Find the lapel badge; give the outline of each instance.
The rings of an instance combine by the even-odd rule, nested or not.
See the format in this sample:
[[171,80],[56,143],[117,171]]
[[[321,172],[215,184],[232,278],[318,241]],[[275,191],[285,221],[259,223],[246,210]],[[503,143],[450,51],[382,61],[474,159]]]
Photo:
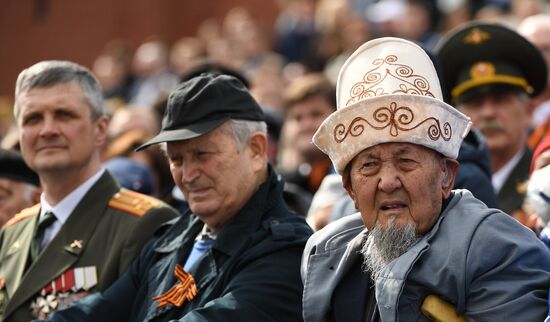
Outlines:
[[3,287],[5,286],[5,280],[1,275],[0,278],[0,290],[4,288]]
[[83,240],[74,240],[70,245],[70,247],[74,249],[75,248],[82,249],[83,245]]
[[182,306],[185,301],[189,301],[193,300],[198,293],[196,283],[192,275],[184,271],[183,267],[179,264],[176,264],[174,274],[178,281],[172,288],[165,293],[159,296],[153,298],[152,300],[158,303],[157,309],[163,309],[166,305],[171,304],[177,307]]
[[69,244],[64,247],[65,250],[72,254],[77,255],[82,251],[84,245],[84,241],[82,240],[74,240]]
[[14,253],[20,248],[20,244],[19,241],[15,241],[9,248],[7,254],[10,255]]

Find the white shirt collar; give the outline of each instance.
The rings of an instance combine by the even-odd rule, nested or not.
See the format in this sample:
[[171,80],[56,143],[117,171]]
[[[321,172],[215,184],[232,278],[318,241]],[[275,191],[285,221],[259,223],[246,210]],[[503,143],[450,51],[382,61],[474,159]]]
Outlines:
[[88,179],[65,197],[56,205],[52,206],[46,201],[44,193],[41,194],[40,201],[41,208],[40,213],[40,217],[43,217],[46,212],[49,211],[53,212],[57,220],[52,225],[46,229],[42,243],[42,245],[46,245],[58,232],[84,196],[89,190],[99,179],[106,170],[102,167],[98,172]]
[[513,158],[508,161],[501,169],[493,173],[492,178],[492,184],[494,188],[496,194],[498,194],[510,174],[519,162],[521,158],[525,151],[522,149],[516,153]]

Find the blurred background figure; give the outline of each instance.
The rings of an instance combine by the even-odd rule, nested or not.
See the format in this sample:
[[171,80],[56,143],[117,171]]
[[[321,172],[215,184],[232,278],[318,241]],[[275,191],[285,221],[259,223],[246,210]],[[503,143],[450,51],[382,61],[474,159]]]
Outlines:
[[112,140],[125,133],[135,129],[139,129],[152,134],[157,133],[160,129],[160,118],[157,111],[152,108],[147,107],[145,108],[136,108],[129,106],[123,106],[115,111],[111,117],[108,129],[109,140]]
[[400,11],[401,14],[396,15],[391,21],[392,29],[395,36],[407,39],[416,42],[428,51],[432,51],[439,39],[438,30],[441,14],[435,0],[404,0],[403,7]]
[[171,46],[169,55],[170,67],[173,73],[175,73],[180,78],[202,63],[207,59],[205,45],[199,38],[191,37],[183,37],[179,39]]
[[292,0],[286,1],[282,0],[278,2],[280,9],[275,25],[274,38],[275,36],[275,49],[284,57],[287,62],[295,62],[307,65],[309,60],[313,54],[312,49],[318,39],[319,32],[315,20],[315,0]]
[[109,109],[113,109],[125,103],[129,102],[134,78],[131,68],[131,62],[133,53],[129,44],[125,40],[116,39],[109,42],[105,47],[102,52],[95,60],[92,66],[92,70],[102,86],[105,99]]
[[168,94],[178,83],[178,78],[169,71],[168,49],[166,44],[159,40],[152,40],[143,43],[139,46],[134,54],[132,64],[133,72],[136,78],[131,89],[129,103],[141,107],[148,107],[152,106],[160,99]]
[[535,170],[532,174],[527,187],[526,201],[531,215],[534,216],[533,220],[537,219],[541,221],[544,227],[540,233],[540,238],[550,249],[550,170],[550,166],[546,166],[540,169]]
[[120,185],[121,187],[144,194],[151,196],[155,194],[156,186],[152,171],[145,165],[141,163],[125,157],[116,157],[111,159],[110,159],[104,163],[105,168],[109,171]]
[[37,174],[27,166],[19,152],[2,149],[0,149],[0,227],[12,217],[23,209],[30,207],[39,202],[41,190]]
[[311,194],[316,192],[325,176],[330,173],[335,173],[329,158],[312,144],[312,137],[326,117],[335,111],[336,101],[334,86],[321,74],[315,73],[299,77],[289,84],[284,94],[285,98],[285,114],[279,153],[278,168],[287,182],[294,183]]
[[[550,135],[546,135],[537,146],[533,153],[533,157],[531,163],[530,171],[532,172],[536,170],[540,169],[550,164]],[[550,177],[549,180],[550,182]]]
[[338,51],[336,54],[329,57],[323,70],[324,73],[334,86],[336,85],[338,74],[340,69],[348,57],[361,45],[372,38],[371,30],[368,21],[363,17],[348,11],[344,7],[340,11],[340,15],[335,18],[334,34],[339,45]]
[[153,178],[152,182],[153,188],[149,195],[156,197],[164,201],[173,206],[180,206],[177,202],[173,204],[172,191],[174,186],[168,165],[160,149],[154,148],[143,151],[135,151],[135,149],[150,139],[155,134],[138,128],[134,128],[122,133],[110,141],[102,152],[102,160],[104,163],[114,158],[121,157],[126,158],[142,165],[151,171]]
[[533,158],[531,164],[531,174],[526,188],[527,192],[524,207],[527,218],[536,232],[541,229],[540,236],[541,240],[550,248],[550,135],[547,135],[540,143],[535,150],[533,154]]
[[518,32],[531,42],[534,46],[538,48],[542,53],[546,63],[548,80],[545,89],[537,96],[532,99],[530,103],[530,107],[533,111],[532,125],[533,129],[528,142],[530,148],[534,149],[545,135],[550,135],[550,15],[546,14],[538,14],[527,18],[522,21],[518,27]]
[[[323,180],[319,188],[313,198],[307,214],[307,221],[314,231],[318,231],[332,221],[331,215],[335,206],[343,199],[348,199],[353,204],[342,184],[342,177],[336,173],[327,175]],[[351,211],[345,215],[349,215],[357,211]]]

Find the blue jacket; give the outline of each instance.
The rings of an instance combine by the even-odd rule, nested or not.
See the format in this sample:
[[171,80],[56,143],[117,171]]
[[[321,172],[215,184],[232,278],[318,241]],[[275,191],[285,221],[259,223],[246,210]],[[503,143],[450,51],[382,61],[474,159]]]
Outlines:
[[[550,283],[550,253],[532,231],[498,209],[489,209],[467,190],[454,190],[445,208],[432,228],[402,255],[392,261],[382,270],[375,283],[375,294],[381,320],[385,322],[408,321],[430,321],[421,312],[421,306],[426,296],[432,294],[439,296],[454,306],[458,314],[463,316],[469,321],[543,321],[547,313],[548,290]],[[331,301],[341,283],[346,283],[345,277],[356,262],[361,260],[360,250],[368,233],[362,221],[360,213],[355,213],[328,225],[310,238],[305,248],[301,270],[304,283],[303,312],[305,321],[320,322],[331,321],[333,304],[346,304]],[[366,300],[359,298],[360,293],[352,291],[353,300],[348,301],[349,316],[358,317],[365,312],[365,307],[354,304]],[[369,285],[357,280],[349,287],[365,289]],[[352,320],[347,318],[342,321],[364,321],[359,318]]]
[[177,262],[183,266],[192,248],[195,238],[204,225],[197,217],[186,214],[164,226],[158,237],[149,243],[124,276],[105,292],[85,298],[73,307],[55,314],[50,321],[101,321],[105,322],[144,321],[301,321],[301,308],[302,285],[299,272],[301,254],[311,231],[303,219],[290,212],[282,198],[283,184],[271,169],[270,176],[236,216],[223,226],[216,237],[214,245],[190,271],[197,284],[198,294],[193,300],[178,307],[169,304],[160,310],[152,299],[170,290],[175,284],[174,269]]
[[477,198],[482,201],[490,208],[497,208],[497,200],[491,180],[492,173],[488,151],[487,147],[482,136],[473,128],[468,134],[461,145],[457,160],[461,163],[455,179],[454,189],[468,189]]

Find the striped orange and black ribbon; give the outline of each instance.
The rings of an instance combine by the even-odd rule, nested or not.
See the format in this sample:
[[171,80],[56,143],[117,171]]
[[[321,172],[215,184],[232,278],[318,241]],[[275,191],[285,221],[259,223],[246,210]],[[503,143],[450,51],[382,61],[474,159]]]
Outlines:
[[193,300],[198,293],[198,290],[193,276],[186,272],[184,270],[182,266],[176,263],[174,274],[179,281],[169,290],[163,294],[152,299],[153,301],[158,302],[157,308],[160,309],[164,308],[166,305],[171,304],[177,307],[182,306],[185,301],[189,301]]

